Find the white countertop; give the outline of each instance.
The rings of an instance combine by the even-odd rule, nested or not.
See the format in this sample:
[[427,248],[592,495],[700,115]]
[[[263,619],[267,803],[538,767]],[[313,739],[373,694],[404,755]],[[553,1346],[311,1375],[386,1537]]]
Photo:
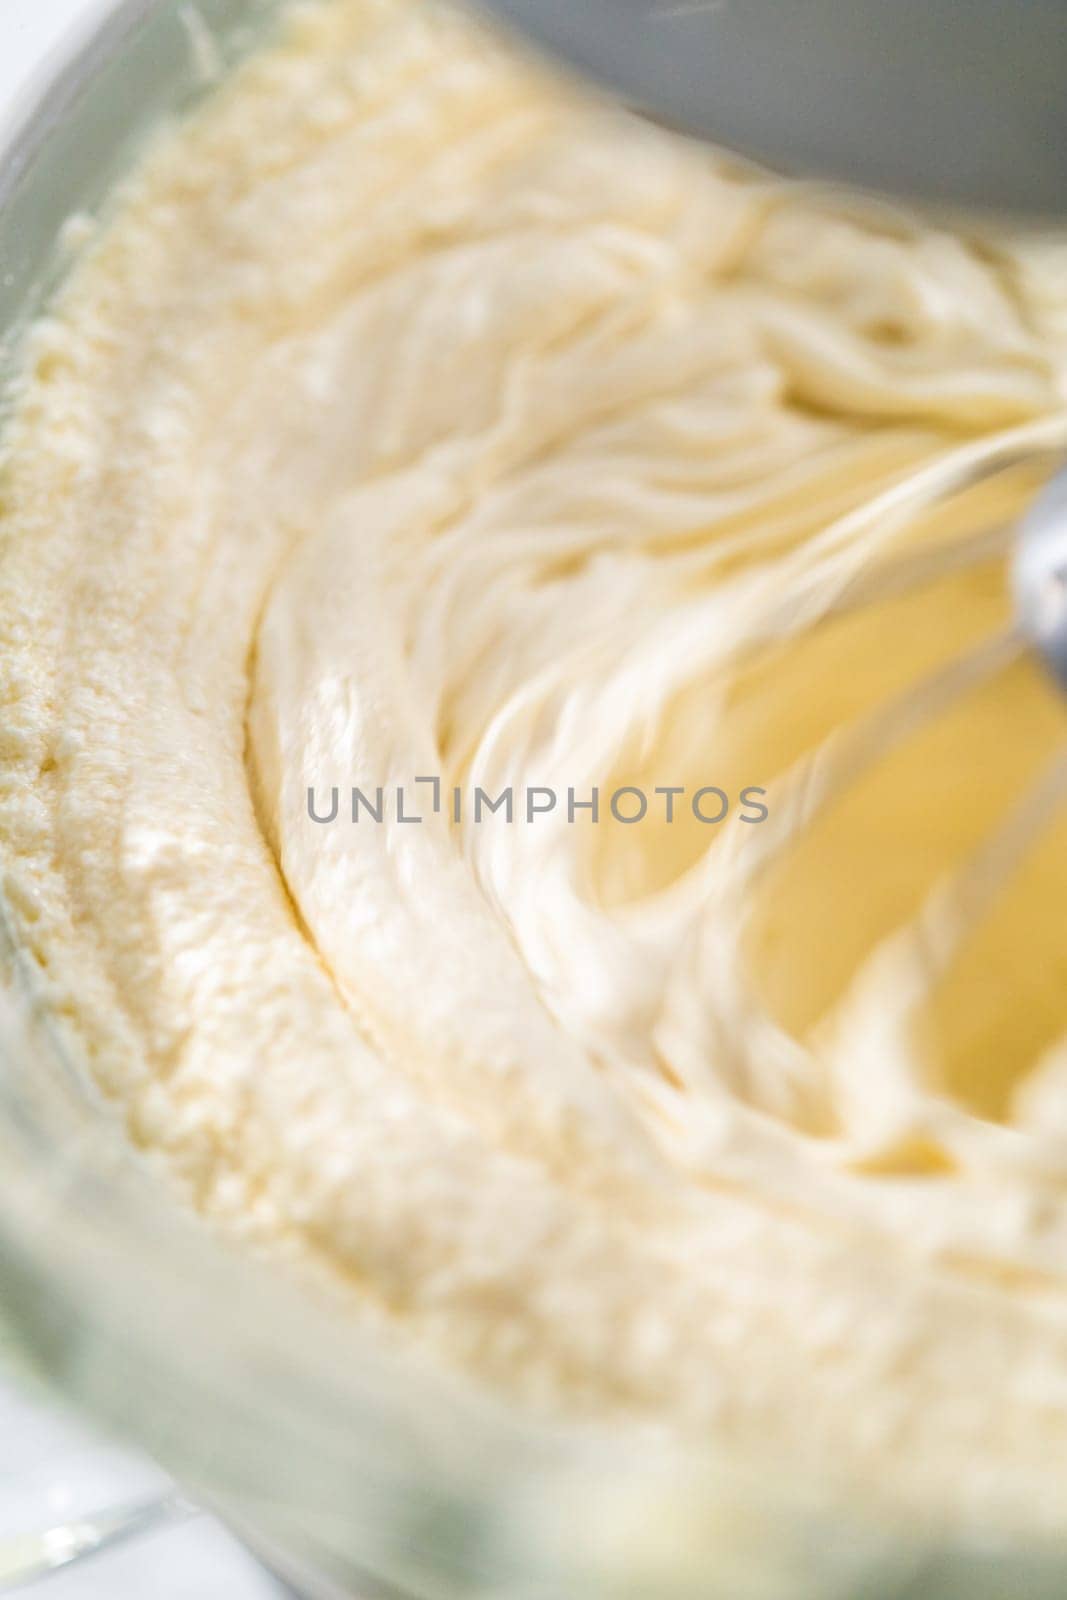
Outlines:
[[[103,1442],[91,1428],[24,1392],[3,1375],[3,1351],[0,1343],[0,1571],[16,1540],[52,1533],[55,1551],[77,1536],[78,1524],[119,1507],[156,1501],[170,1490],[166,1477],[152,1463]],[[215,1521],[202,1513],[176,1524],[120,1542],[78,1560],[38,1583],[3,1591],[23,1596],[42,1594],[42,1600],[278,1600],[283,1592]],[[100,9],[100,0],[0,0],[0,123],[5,122],[12,103],[71,27]]]
[[5,111],[26,80],[61,40],[69,29],[93,9],[95,0],[3,0],[0,16],[0,112]]
[[[6,1548],[30,1555],[30,1541],[51,1534],[54,1551],[62,1555],[65,1540],[77,1539],[84,1525],[116,1508],[153,1504],[167,1495],[171,1485],[154,1464],[102,1441],[91,1428],[0,1379],[0,1571]],[[187,1520],[117,1541],[34,1582],[1,1591],[31,1600],[39,1594],[42,1600],[280,1600],[284,1592],[216,1521],[194,1511]]]

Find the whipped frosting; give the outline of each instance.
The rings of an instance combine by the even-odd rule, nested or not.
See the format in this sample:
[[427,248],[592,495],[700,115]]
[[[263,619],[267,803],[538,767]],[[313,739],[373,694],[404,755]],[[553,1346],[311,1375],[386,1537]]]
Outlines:
[[[912,589],[882,579],[901,560],[1012,522],[1067,437],[1067,253],[1060,241],[949,233],[867,200],[775,179],[659,132],[530,68],[471,18],[403,0],[308,4],[186,124],[153,142],[27,346],[0,479],[0,862],[10,911],[53,1015],[135,1141],[205,1216],[280,1260],[312,1263],[343,1288],[338,1308],[543,1413],[653,1424],[909,1512],[1062,1527],[1067,1451],[1067,819],[1056,812],[990,904],[971,905],[967,867],[1065,742],[1067,710],[1033,663],[1014,660],[909,732],[791,836],[804,759],[1006,624],[1003,562],[978,558]],[[447,796],[533,787],[605,797],[601,813],[455,816]],[[610,793],[712,785],[731,799],[721,824],[657,803],[637,826],[610,815]],[[416,824],[350,813],[351,787],[388,796],[433,774],[447,800]],[[766,789],[767,820],[747,827],[735,797]]]

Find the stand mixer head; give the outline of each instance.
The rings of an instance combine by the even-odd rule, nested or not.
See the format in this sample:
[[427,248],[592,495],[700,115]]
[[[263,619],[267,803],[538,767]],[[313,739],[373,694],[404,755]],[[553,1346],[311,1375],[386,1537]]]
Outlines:
[[555,55],[670,127],[712,140],[786,172],[831,177],[913,199],[1046,219],[1067,216],[1067,0],[755,0],[482,0],[483,4]]

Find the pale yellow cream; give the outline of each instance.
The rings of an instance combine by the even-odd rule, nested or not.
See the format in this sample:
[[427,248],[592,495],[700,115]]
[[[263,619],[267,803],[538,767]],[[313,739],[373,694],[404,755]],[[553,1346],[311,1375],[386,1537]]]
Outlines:
[[[956,916],[944,886],[1067,739],[1067,709],[1033,665],[1019,661],[902,742],[783,852],[775,852],[797,759],[1005,621],[1003,566],[992,561],[858,609],[856,583],[883,563],[1016,517],[1067,435],[1067,253],[1058,242],[953,235],[874,204],[758,176],[544,80],[468,20],[409,0],[335,0],[307,7],[188,125],[156,142],[29,346],[0,483],[0,863],[11,912],[55,1015],[130,1131],[203,1213],[262,1249],[325,1266],[358,1316],[542,1411],[657,1423],[717,1449],[768,1452],[777,1470],[952,1519],[1067,1520],[1067,821],[1054,821],[931,982],[929,937]],[[452,821],[449,795],[527,787],[768,788],[766,824],[653,814],[638,827],[580,814]],[[446,803],[419,825],[348,820],[349,787],[393,789],[439,775]],[[1035,458],[962,492],[955,480],[1017,453]],[[306,790],[342,796],[335,824],[310,820]]]

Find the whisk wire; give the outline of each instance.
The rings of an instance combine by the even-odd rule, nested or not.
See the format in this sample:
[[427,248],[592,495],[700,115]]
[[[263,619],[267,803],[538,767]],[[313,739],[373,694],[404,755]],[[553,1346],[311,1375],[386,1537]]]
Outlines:
[[858,724],[839,731],[817,749],[800,758],[783,780],[774,810],[778,823],[764,834],[749,856],[749,877],[764,870],[798,839],[840,796],[912,734],[1021,657],[1026,646],[1022,634],[1013,626],[992,636],[909,687]]
[[1032,848],[1067,806],[1067,743],[1062,745],[1037,781],[1033,783],[993,833],[948,882],[933,892],[916,924],[925,971],[931,985],[943,975],[954,961],[964,940],[1000,897]]

